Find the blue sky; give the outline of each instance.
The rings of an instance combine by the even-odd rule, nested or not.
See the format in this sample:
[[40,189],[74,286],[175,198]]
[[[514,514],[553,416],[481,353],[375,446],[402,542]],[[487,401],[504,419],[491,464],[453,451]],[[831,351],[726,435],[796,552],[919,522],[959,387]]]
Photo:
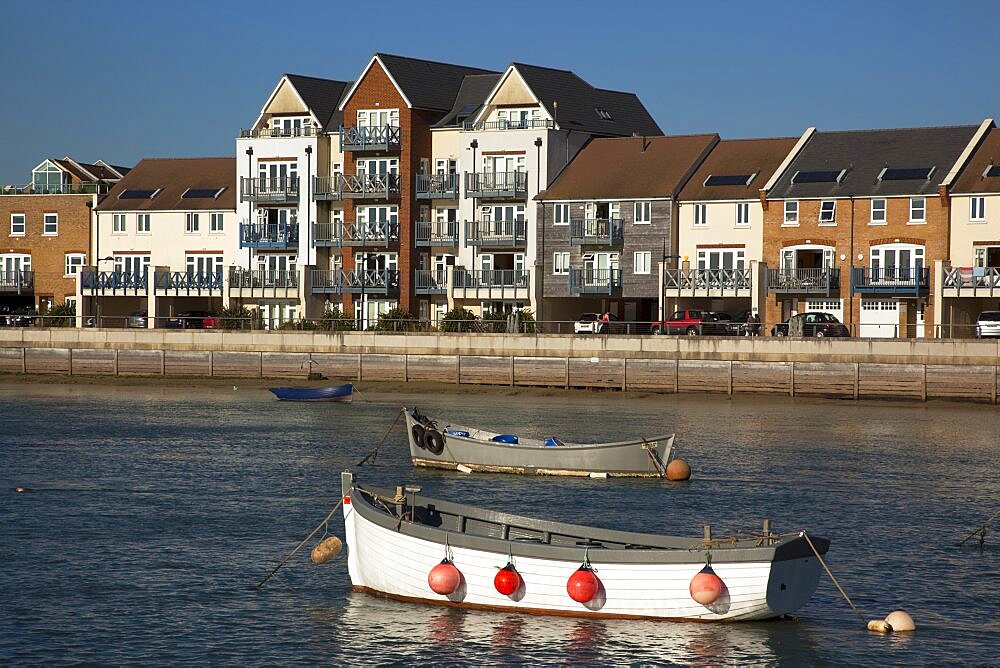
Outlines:
[[5,84],[0,109],[0,183],[24,183],[42,158],[65,156],[130,165],[145,157],[232,155],[238,130],[251,123],[282,72],[353,80],[375,50],[501,70],[511,60],[570,69],[597,86],[636,92],[667,134],[719,132],[724,138],[797,135],[808,126],[829,129],[969,124],[1000,115],[999,23],[994,2],[867,1],[750,3],[746,2],[523,2],[516,0],[501,2],[354,2],[301,0],[294,2],[51,0],[45,3],[4,3],[0,25],[0,54]]

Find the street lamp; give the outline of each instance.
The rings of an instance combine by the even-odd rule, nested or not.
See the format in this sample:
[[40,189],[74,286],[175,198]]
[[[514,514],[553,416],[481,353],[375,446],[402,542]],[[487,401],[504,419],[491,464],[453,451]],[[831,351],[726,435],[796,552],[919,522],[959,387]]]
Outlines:
[[[245,150],[248,160],[248,171],[245,180],[246,186],[249,191],[253,189],[253,175],[252,160],[254,153],[253,147],[251,146]],[[248,235],[252,225],[253,215],[253,197],[251,192],[246,192],[248,207],[248,212],[244,229],[245,233],[241,231],[241,240],[244,234]],[[248,257],[247,266],[252,267],[252,249],[248,243]]]
[[[477,139],[473,139],[469,145],[472,150],[472,173],[471,171],[474,193],[479,187],[479,179],[477,169],[476,154],[479,144]],[[473,194],[472,201],[472,228],[469,229],[478,235],[476,219],[476,198]],[[475,262],[476,246],[473,244],[469,244],[468,231],[466,232],[466,244],[471,245],[472,251],[472,265],[470,269],[474,278],[475,275]],[[466,194],[468,195],[469,182],[467,180],[466,187]]]
[[[536,313],[537,320],[540,324],[544,322],[543,312],[544,296],[544,279],[545,273],[544,269],[545,247],[545,207],[543,202],[542,209],[542,220],[538,222],[536,209],[536,226],[540,228],[540,248],[536,250],[535,275],[535,279],[538,283]],[[535,195],[537,196],[540,191],[540,152],[543,142],[542,137],[536,137],[533,144],[536,148],[536,190]]]
[[306,216],[307,231],[306,254],[306,265],[309,265],[311,261],[311,182],[312,178],[311,171],[311,157],[313,150],[311,145],[305,147],[307,162],[307,187]]

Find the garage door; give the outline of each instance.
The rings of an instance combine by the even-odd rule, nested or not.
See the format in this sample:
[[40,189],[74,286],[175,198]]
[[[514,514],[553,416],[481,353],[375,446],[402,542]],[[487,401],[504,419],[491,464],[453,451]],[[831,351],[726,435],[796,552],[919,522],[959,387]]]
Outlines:
[[842,300],[810,300],[806,302],[806,310],[812,312],[818,312],[827,313],[837,318],[839,322],[844,322]]
[[862,300],[860,307],[860,320],[859,335],[863,337],[884,338],[898,337],[899,313],[899,302],[895,300]]

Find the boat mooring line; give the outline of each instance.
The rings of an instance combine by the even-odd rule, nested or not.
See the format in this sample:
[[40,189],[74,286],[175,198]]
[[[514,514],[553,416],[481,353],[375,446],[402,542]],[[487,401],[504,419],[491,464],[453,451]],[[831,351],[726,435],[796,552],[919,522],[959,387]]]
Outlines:
[[813,552],[839,591],[863,624],[866,623],[864,617],[850,599],[835,577],[818,551],[812,542],[805,530],[800,533],[806,541]]
[[403,413],[404,409],[398,412],[394,420],[375,447],[367,456],[355,465],[359,467],[363,465],[371,459],[373,462],[376,457],[379,449],[398,422]]
[[1000,511],[998,511],[963,538],[956,546],[962,546],[971,538],[977,534],[980,536],[980,548],[984,546],[987,527],[996,519],[1000,516]]
[[259,589],[276,574],[278,570],[294,556],[321,528],[325,527],[333,516],[343,504],[343,497],[341,499],[320,524],[287,555],[265,578],[256,585],[256,588]]

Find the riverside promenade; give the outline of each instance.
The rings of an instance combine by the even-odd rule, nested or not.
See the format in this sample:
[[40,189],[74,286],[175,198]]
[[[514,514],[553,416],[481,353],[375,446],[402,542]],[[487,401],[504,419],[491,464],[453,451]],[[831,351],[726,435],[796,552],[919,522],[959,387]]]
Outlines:
[[306,379],[311,370],[332,380],[583,388],[669,393],[770,394],[858,399],[881,398],[916,400],[946,399],[997,404],[1000,342],[986,340],[733,338],[717,337],[419,333],[179,331],[97,329],[11,329],[0,330],[0,373],[38,375],[184,377]]

